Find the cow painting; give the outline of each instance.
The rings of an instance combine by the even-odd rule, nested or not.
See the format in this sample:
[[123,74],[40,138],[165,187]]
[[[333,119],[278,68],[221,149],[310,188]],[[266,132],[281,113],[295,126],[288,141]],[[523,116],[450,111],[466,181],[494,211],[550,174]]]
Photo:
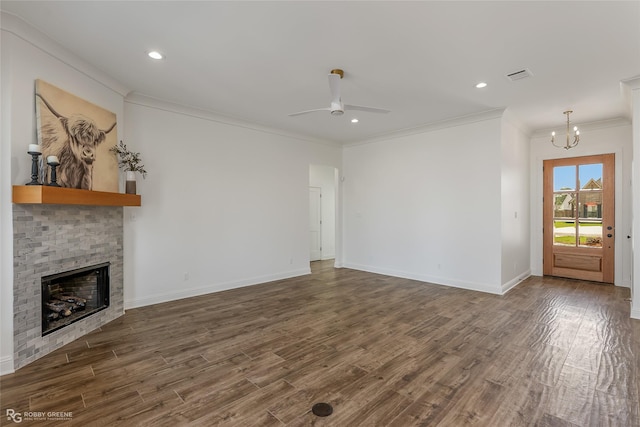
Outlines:
[[[113,132],[113,141],[117,139],[114,131],[116,127],[115,114],[111,120],[108,115],[101,121],[113,120],[102,129],[91,116],[92,109],[100,108],[83,100],[79,103],[69,105],[64,99],[60,103],[65,106],[65,115],[54,99],[55,91],[51,90],[46,94],[40,92],[44,82],[38,81],[39,85],[36,90],[36,98],[39,108],[39,137],[43,150],[43,160],[52,155],[57,156],[60,164],[57,169],[57,181],[60,186],[90,190],[117,191],[117,162],[115,166],[115,187],[104,188],[104,185],[97,186],[94,177],[96,165],[100,159],[104,163],[115,163],[114,156],[99,149]],[[83,108],[82,103],[88,104],[88,108]],[[61,90],[49,85],[53,89]],[[66,95],[75,98],[71,94]]]

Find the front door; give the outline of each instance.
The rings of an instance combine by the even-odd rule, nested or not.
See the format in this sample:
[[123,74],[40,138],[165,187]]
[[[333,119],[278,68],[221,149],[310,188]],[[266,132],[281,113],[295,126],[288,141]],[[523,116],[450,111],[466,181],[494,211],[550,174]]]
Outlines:
[[544,182],[543,219],[544,223],[543,236],[544,265],[543,272],[548,275],[609,283],[614,282],[614,244],[615,240],[614,207],[614,154],[550,160],[544,161]]

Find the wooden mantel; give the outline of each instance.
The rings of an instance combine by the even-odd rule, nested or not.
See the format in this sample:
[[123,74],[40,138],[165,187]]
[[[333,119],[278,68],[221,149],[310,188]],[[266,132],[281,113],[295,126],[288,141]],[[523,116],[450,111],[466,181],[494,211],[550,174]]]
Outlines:
[[13,186],[13,196],[12,201],[16,204],[46,204],[79,205],[114,206],[141,206],[141,196],[133,194],[126,194],[68,188],[39,185],[25,186]]

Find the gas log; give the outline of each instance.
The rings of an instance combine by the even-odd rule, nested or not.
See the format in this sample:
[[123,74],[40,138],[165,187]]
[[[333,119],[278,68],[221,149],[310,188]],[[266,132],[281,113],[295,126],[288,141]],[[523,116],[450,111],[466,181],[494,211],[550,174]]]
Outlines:
[[86,299],[71,295],[55,294],[46,305],[51,312],[47,317],[50,321],[59,317],[68,317],[74,312],[84,310],[86,306]]
[[52,299],[61,301],[69,303],[77,307],[85,308],[86,304],[86,299],[71,295],[65,295],[59,294],[57,295],[52,296]]
[[49,310],[56,313],[60,316],[66,317],[71,315],[71,310],[68,304],[62,301],[56,300],[50,300],[46,305]]

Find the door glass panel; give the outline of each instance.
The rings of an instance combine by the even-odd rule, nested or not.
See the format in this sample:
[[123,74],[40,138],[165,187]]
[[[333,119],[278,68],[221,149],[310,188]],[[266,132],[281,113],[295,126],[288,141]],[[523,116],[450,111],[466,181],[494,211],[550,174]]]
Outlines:
[[589,164],[579,165],[579,174],[580,190],[601,190],[602,188],[603,166],[602,162],[597,164]]
[[569,192],[565,193],[560,193],[554,194],[554,198],[555,202],[554,207],[554,219],[575,219],[576,199],[576,193]]
[[576,165],[570,166],[562,166],[554,167],[554,191],[575,190],[576,182]]
[[568,220],[554,219],[554,235],[553,244],[563,246],[576,246],[576,228],[574,220]]
[[602,232],[602,222],[587,221],[579,220],[579,246],[588,247],[594,247],[601,248],[603,239]]
[[602,199],[603,195],[601,191],[581,191],[579,195],[578,214],[580,219],[590,219],[596,222],[602,223]]

